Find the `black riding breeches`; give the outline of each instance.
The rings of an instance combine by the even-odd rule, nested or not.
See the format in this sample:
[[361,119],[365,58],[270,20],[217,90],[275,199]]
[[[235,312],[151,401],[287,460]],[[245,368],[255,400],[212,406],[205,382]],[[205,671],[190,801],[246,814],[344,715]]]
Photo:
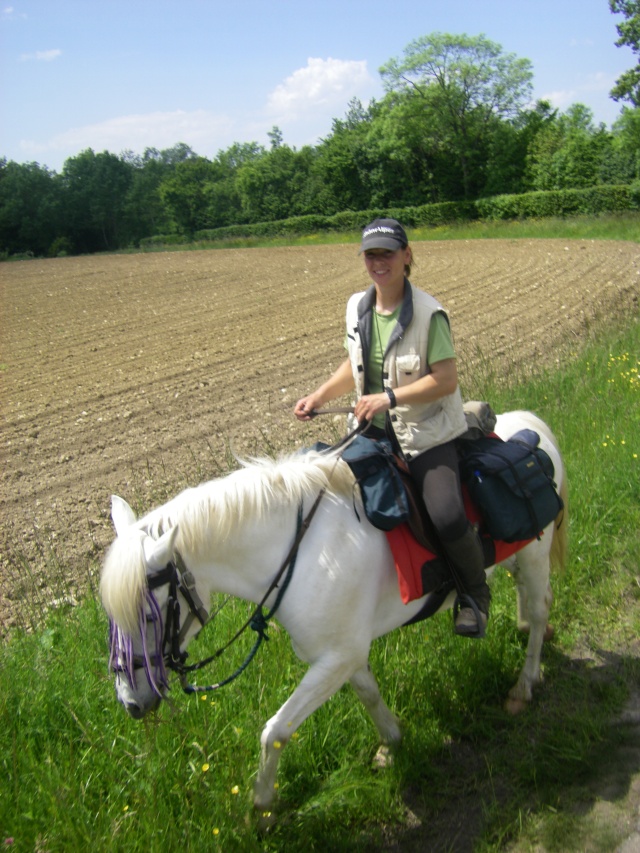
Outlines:
[[454,441],[451,441],[423,452],[408,461],[411,477],[421,490],[426,508],[440,538],[444,542],[456,540],[464,535],[468,527],[468,522],[465,512],[460,478],[457,451]]

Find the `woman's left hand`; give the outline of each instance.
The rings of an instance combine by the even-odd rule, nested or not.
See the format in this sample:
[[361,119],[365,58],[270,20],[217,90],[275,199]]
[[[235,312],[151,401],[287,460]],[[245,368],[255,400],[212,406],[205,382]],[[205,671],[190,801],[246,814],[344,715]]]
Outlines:
[[383,413],[390,409],[391,405],[389,397],[385,392],[378,394],[365,395],[358,400],[355,407],[354,412],[358,422],[367,421],[371,422],[375,416]]

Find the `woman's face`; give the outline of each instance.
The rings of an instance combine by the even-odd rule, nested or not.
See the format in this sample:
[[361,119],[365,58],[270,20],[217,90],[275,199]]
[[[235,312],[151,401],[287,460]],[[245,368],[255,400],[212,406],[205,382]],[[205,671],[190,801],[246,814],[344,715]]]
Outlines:
[[411,260],[411,251],[409,247],[393,251],[386,249],[372,249],[364,251],[364,260],[366,269],[373,282],[377,285],[382,287],[397,286],[404,283],[405,267]]

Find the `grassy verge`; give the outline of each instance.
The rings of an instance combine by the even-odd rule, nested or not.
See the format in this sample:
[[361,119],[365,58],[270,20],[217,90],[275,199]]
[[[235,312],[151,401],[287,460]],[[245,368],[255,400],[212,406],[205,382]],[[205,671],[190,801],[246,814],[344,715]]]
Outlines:
[[640,215],[635,213],[609,214],[599,216],[557,217],[511,221],[482,221],[459,225],[417,230],[413,233],[412,240],[479,239],[541,239],[624,240],[640,243]]
[[[53,614],[44,629],[14,636],[0,647],[0,842],[17,851],[121,850],[330,851],[397,849],[456,849],[462,832],[473,850],[498,851],[514,838],[560,851],[612,850],[621,838],[577,817],[589,791],[627,735],[611,723],[640,677],[637,641],[640,562],[640,324],[635,320],[620,328],[605,330],[582,352],[574,353],[561,372],[513,378],[507,387],[484,377],[465,395],[490,399],[496,409],[532,408],[552,425],[564,450],[570,485],[570,562],[565,574],[554,578],[556,639],[544,650],[545,680],[528,712],[513,720],[500,707],[522,664],[524,641],[514,630],[514,587],[504,571],[497,573],[490,633],[483,643],[466,643],[453,636],[448,613],[377,641],[371,658],[385,697],[405,723],[405,742],[393,768],[380,775],[369,768],[375,745],[374,730],[349,688],[343,690],[308,720],[282,757],[280,781],[282,819],[269,836],[260,839],[247,819],[261,725],[286,698],[303,673],[283,631],[272,625],[270,641],[241,679],[213,696],[185,697],[175,688],[173,702],[143,724],[128,719],[118,706],[107,670],[106,620],[94,597],[73,609]],[[238,602],[225,609],[190,650],[195,657],[220,645],[248,609]],[[217,679],[234,670],[249,649],[250,639],[222,659],[210,676]]]
[[[506,221],[482,221],[427,228],[414,229],[409,232],[409,239],[414,241],[483,239],[538,239],[623,240],[640,243],[640,213],[623,213],[594,216],[565,217]],[[360,242],[360,235],[353,232],[336,233],[324,232],[296,238],[289,236],[281,238],[243,238],[167,246],[147,247],[144,252],[187,251],[210,249],[250,248],[263,248],[285,246],[331,245]],[[137,253],[142,250],[132,249],[122,253]]]

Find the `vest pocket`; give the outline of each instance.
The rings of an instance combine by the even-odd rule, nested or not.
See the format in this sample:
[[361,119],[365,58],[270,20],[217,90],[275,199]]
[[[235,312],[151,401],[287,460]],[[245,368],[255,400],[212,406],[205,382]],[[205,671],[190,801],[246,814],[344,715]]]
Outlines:
[[406,386],[417,380],[420,376],[421,359],[419,354],[414,353],[405,355],[398,356],[395,361],[396,381],[398,387]]

